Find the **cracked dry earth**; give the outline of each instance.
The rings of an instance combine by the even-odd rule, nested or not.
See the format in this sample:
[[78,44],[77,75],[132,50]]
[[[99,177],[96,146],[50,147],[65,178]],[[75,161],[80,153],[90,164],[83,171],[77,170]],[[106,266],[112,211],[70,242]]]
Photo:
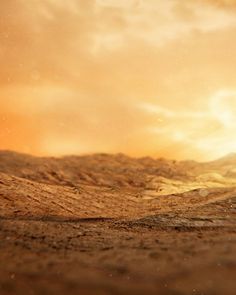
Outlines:
[[236,284],[236,156],[232,155],[211,163],[182,162],[168,161],[163,159],[155,160],[150,158],[134,159],[121,155],[97,155],[80,157],[50,158],[40,158],[9,152],[0,152],[0,294],[120,294],[189,294],[222,295],[235,294]]

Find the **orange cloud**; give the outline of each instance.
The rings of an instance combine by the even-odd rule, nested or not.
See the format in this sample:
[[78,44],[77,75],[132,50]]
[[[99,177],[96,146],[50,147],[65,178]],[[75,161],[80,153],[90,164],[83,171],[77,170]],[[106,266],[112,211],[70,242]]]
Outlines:
[[[54,154],[104,152],[121,152],[137,155],[165,156],[177,158],[209,159],[209,153],[214,158],[236,149],[231,137],[236,128],[234,118],[236,111],[233,101],[235,90],[235,58],[236,44],[235,40],[236,26],[235,13],[218,5],[218,1],[151,1],[73,0],[16,1],[10,0],[0,4],[1,13],[0,32],[0,117],[1,137],[0,148],[8,148],[40,154]],[[220,101],[220,107],[214,107],[219,93],[224,93],[224,102]],[[233,112],[226,111],[224,116],[220,113],[222,108]]]

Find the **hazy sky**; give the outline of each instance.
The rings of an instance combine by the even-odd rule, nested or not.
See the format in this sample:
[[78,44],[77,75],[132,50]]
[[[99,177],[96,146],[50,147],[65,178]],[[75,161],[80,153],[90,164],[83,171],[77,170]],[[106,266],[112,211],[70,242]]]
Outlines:
[[0,2],[0,148],[42,155],[55,155],[100,152],[121,152],[136,156],[164,156],[169,158],[206,160],[215,158],[236,150],[236,4],[235,0],[76,0],[9,0]]

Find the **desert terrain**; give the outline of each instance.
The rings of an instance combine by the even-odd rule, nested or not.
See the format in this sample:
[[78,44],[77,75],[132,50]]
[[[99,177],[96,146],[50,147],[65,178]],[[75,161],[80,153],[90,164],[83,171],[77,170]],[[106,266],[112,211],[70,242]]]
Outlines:
[[113,155],[101,154],[86,156],[71,156],[59,158],[40,158],[8,151],[0,151],[0,294],[83,294],[87,295],[114,294],[173,294],[226,295],[235,294],[236,284],[236,155],[232,154],[216,161],[207,163],[199,163],[192,161],[184,161],[180,162],[162,159],[142,158],[132,158],[121,154]]

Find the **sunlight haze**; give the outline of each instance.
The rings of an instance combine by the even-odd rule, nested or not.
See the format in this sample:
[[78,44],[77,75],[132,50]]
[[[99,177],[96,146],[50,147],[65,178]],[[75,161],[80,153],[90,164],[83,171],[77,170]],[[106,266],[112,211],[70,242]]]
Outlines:
[[236,151],[236,80],[235,72],[236,64],[236,1],[154,0],[119,0],[41,0],[10,0],[0,2],[0,148],[40,155],[80,154],[101,152],[110,153],[123,153],[133,156],[149,156],[182,159],[211,160]]

